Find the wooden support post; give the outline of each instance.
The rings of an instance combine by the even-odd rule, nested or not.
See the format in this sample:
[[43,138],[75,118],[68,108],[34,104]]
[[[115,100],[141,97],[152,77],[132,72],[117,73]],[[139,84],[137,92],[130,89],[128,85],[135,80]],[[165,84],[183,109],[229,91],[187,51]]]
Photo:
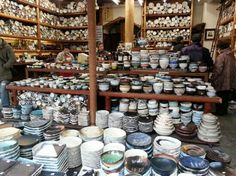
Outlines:
[[126,0],[125,3],[125,43],[131,43],[133,42],[134,28],[134,0]]
[[107,96],[105,96],[105,108],[107,111],[111,111],[111,97]]
[[91,125],[94,125],[95,123],[96,114],[97,106],[97,91],[96,72],[96,17],[95,0],[89,0],[88,3],[88,35],[89,59],[89,74],[90,80],[89,84],[90,90],[89,96],[90,102],[89,100],[90,119]]
[[210,103],[205,103],[204,106],[204,112],[207,113],[211,113],[212,111],[212,104]]

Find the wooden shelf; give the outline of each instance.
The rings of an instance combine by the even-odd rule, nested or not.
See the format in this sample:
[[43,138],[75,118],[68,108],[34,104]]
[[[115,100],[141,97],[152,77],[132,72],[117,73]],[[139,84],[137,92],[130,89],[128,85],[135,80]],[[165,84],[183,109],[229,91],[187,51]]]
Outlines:
[[190,13],[169,13],[165,14],[146,14],[146,17],[149,18],[154,18],[163,17],[178,16],[189,16],[192,14]]
[[219,24],[221,25],[225,25],[234,20],[234,19],[233,15],[232,17],[230,17],[224,20]]
[[56,16],[58,16],[59,13],[55,11],[53,11],[49,9],[45,8],[41,6],[39,6],[39,10],[43,11],[44,12],[52,14]]
[[[162,39],[153,41],[154,42],[170,42],[170,43],[175,41],[175,39]],[[189,42],[189,40],[183,40],[183,42]]]
[[69,17],[83,15],[87,15],[87,12],[85,11],[83,12],[69,13],[60,13],[59,16]]
[[38,53],[39,51],[40,50],[35,50],[21,49],[14,49],[14,52],[17,53],[25,53],[23,52],[32,53]]
[[53,11],[49,9],[45,8],[41,6],[39,6],[39,8],[41,11],[49,13],[54,15],[57,16],[69,17],[82,15],[86,15],[88,13],[86,11],[84,12],[68,13],[61,13]]
[[13,38],[26,39],[38,40],[38,38],[37,37],[23,36],[10,35],[4,34],[0,34],[0,37],[4,37]]
[[49,72],[60,73],[72,73],[77,74],[84,73],[88,73],[88,70],[83,70],[67,69],[59,69],[49,68],[51,69],[45,68],[26,68],[26,71],[31,72],[42,72],[40,73],[44,72],[51,73]]
[[37,21],[30,20],[18,17],[5,14],[1,13],[0,12],[0,17],[14,20],[22,22],[31,24],[35,24],[36,26],[37,22]]
[[17,105],[17,92],[20,91],[30,91],[34,92],[49,93],[64,94],[81,95],[89,95],[89,90],[73,90],[67,89],[69,90],[61,89],[46,88],[34,87],[22,86],[18,86],[10,85],[10,84],[6,86],[6,89],[12,92],[13,98],[13,105]]
[[20,66],[31,65],[35,63],[36,62],[17,62],[13,65],[16,66]]
[[37,8],[39,6],[37,4],[28,2],[29,1],[21,0],[16,0],[17,2],[22,4],[25,5],[29,5],[29,6]]
[[57,26],[44,23],[40,23],[41,26],[44,26],[56,29],[63,30],[73,30],[86,29],[89,27],[87,26],[80,26],[76,27],[62,26]]
[[167,30],[180,29],[189,29],[190,27],[191,26],[187,26],[183,27],[146,27],[146,30]]

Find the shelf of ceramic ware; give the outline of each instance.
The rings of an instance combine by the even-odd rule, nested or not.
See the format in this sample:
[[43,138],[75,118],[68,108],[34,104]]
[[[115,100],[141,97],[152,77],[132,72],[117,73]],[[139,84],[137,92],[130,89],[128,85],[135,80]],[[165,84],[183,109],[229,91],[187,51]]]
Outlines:
[[180,27],[181,26],[177,27],[146,27],[146,30],[163,30],[176,29],[189,29],[190,27],[191,26],[186,26]]
[[44,23],[40,23],[40,25],[52,28],[56,29],[65,30],[73,30],[82,29],[86,29],[89,27],[87,26],[80,26],[76,27],[64,26],[59,26],[51,25]]
[[60,89],[46,88],[34,87],[22,86],[8,85],[6,88],[10,91],[12,92],[12,96],[13,100],[12,104],[16,106],[17,104],[17,92],[20,91],[30,91],[34,92],[49,93],[63,94],[80,95],[89,95],[89,90],[78,90],[64,89]]
[[110,109],[111,111],[111,103],[110,101],[111,97],[118,98],[130,98],[135,99],[133,98],[142,99],[154,99],[159,100],[178,101],[186,101],[198,103],[204,103],[204,111],[208,113],[213,111],[212,110],[211,104],[217,103],[221,103],[222,101],[223,100],[219,97],[210,97],[212,98],[205,96],[193,96],[185,95],[179,96],[172,94],[162,94],[144,93],[125,93],[117,92],[107,91],[105,92],[99,92],[99,96],[104,96],[105,98],[105,109],[109,111]]
[[23,36],[10,35],[4,34],[0,34],[0,37],[15,38],[24,39],[39,40],[38,39],[37,37]]
[[31,65],[35,63],[36,62],[17,62],[13,65],[16,66],[20,66],[27,65]]
[[25,53],[23,52],[32,53],[37,53],[40,51],[38,50],[34,50],[20,49],[14,49],[14,52],[17,53]]
[[42,41],[52,42],[65,43],[86,43],[89,41],[87,40],[60,40],[46,39],[41,38]]
[[163,17],[174,16],[189,16],[192,14],[190,13],[169,13],[167,14],[146,14],[146,17],[151,18]]
[[224,20],[219,24],[221,25],[225,25],[230,22],[234,20],[234,19],[233,15],[232,17],[230,17]]
[[112,70],[108,71],[109,73],[116,74],[138,74],[136,75],[145,74],[150,74],[154,75],[158,73],[172,76],[189,77],[203,77],[204,79],[204,81],[208,81],[209,75],[209,73],[207,72],[202,72],[204,73],[198,72],[190,72],[186,70],[174,69],[176,70],[170,69],[157,69],[153,70],[149,69],[144,70],[142,69],[139,70],[137,69],[133,70]]
[[[41,50],[38,52],[45,53],[58,53],[62,51],[60,50]],[[72,50],[69,51],[72,53],[88,53],[88,51]]]
[[31,20],[26,19],[14,16],[9,15],[2,13],[0,13],[0,17],[3,18],[5,18],[15,20],[26,23],[33,24],[37,24],[37,21]]
[[70,13],[59,13],[55,11],[53,11],[49,9],[45,8],[41,6],[39,6],[39,8],[40,10],[57,16],[69,17],[82,15],[86,15],[88,13],[86,11],[82,12]]
[[29,2],[25,0],[16,0],[16,2],[26,5],[30,5],[29,6],[37,8],[39,6],[37,4]]

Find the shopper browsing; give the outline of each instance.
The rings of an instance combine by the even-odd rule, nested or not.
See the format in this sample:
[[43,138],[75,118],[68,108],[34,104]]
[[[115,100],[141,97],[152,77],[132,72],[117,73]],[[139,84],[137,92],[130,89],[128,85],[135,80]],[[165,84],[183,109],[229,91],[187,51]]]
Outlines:
[[202,46],[200,42],[201,42],[201,34],[193,34],[192,37],[192,42],[189,46],[185,47],[181,50],[181,54],[184,55],[189,55],[190,59],[190,62],[204,63],[209,67],[207,68],[211,69],[213,65],[213,61],[210,55],[210,53],[208,49]]
[[110,56],[110,53],[104,49],[104,44],[102,42],[98,42],[97,45],[97,51],[96,55],[99,57],[103,57],[104,58],[108,56],[109,54]]
[[59,63],[71,64],[74,59],[74,56],[71,54],[69,49],[68,48],[64,48],[64,50],[62,52],[58,53],[57,58],[56,56],[56,61],[54,62]]
[[182,50],[184,48],[183,37],[182,36],[178,36],[177,38],[176,36],[175,42],[173,44],[173,48],[171,49],[175,52],[178,52]]
[[217,47],[219,54],[215,61],[213,70],[212,79],[212,84],[216,90],[217,97],[218,96],[222,98],[222,104],[216,104],[216,114],[219,115],[223,115],[227,114],[228,107],[228,103],[230,96],[231,90],[236,89],[236,70],[234,53],[232,51],[230,47],[230,43],[227,40],[223,40],[218,42]]
[[9,94],[7,90],[6,89],[6,85],[11,81],[12,77],[12,73],[11,68],[13,68],[13,64],[15,63],[16,59],[16,57],[11,46],[4,41],[4,39],[0,38],[0,95],[1,97],[2,107],[9,107],[10,105]]

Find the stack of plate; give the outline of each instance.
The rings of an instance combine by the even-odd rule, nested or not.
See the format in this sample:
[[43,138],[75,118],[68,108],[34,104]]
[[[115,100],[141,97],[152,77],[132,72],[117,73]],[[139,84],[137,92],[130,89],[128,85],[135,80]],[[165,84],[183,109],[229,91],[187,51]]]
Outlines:
[[78,125],[81,126],[88,126],[89,124],[89,111],[81,111],[78,115]]
[[30,115],[30,119],[31,121],[36,120],[42,119],[43,117],[43,115],[42,110],[35,110],[31,112]]
[[15,139],[19,138],[21,136],[20,132],[22,131],[18,129],[13,127],[7,127],[5,128],[0,129],[0,141],[6,140]]
[[102,141],[103,139],[103,129],[100,128],[96,126],[88,126],[90,127],[85,127],[80,130],[80,137],[81,137],[83,141],[93,141],[91,140]]
[[52,120],[53,118],[53,112],[54,108],[50,106],[47,106],[46,108],[42,110],[44,120],[45,119]]
[[68,170],[68,154],[67,150],[66,145],[61,145],[57,142],[53,141],[45,141],[47,142],[42,142],[33,147],[32,151],[33,153],[33,159],[36,163],[41,164],[43,164],[43,170],[47,171],[60,172],[67,172]]
[[59,140],[60,136],[64,129],[64,126],[60,125],[54,125],[56,126],[51,126],[43,133],[44,139],[48,141],[51,140],[55,140],[55,141]]
[[96,126],[100,127],[101,128],[106,128],[108,127],[108,123],[109,111],[104,110],[100,110],[96,112]]
[[3,118],[13,118],[13,112],[11,107],[3,107],[2,110]]
[[161,176],[165,175],[172,176],[177,176],[178,170],[177,166],[177,162],[176,159],[169,155],[163,154],[158,154],[160,155],[156,155],[150,160],[152,169],[152,175],[155,176]]
[[208,161],[204,159],[199,157],[194,157],[188,156],[180,159],[179,164],[179,172],[182,173],[191,173],[197,175],[207,175],[209,170],[209,163]]
[[126,132],[124,130],[117,128],[108,128],[104,130],[104,142],[105,144],[112,143],[120,143],[125,144]]
[[40,137],[40,140],[43,140],[43,131],[47,129],[51,124],[50,120],[39,120],[35,121],[32,121],[24,124],[24,134],[28,135],[29,134],[36,135]]
[[202,121],[198,129],[198,131],[197,135],[200,140],[211,143],[219,142],[219,141],[221,137],[220,123],[218,122],[218,118],[212,114],[204,114],[202,120]]
[[16,119],[20,119],[21,117],[21,106],[18,106],[12,109],[13,114],[13,118]]
[[130,134],[127,136],[126,143],[126,147],[129,149],[141,149],[145,151],[148,155],[148,158],[151,158],[153,153],[153,149],[152,140],[151,136],[148,135],[144,133],[138,132]]
[[124,152],[115,150],[111,150],[113,151],[108,151],[103,153],[101,156],[101,166],[102,170],[105,174],[104,175],[116,174],[117,175],[123,175],[124,159]]
[[151,175],[151,171],[150,162],[149,162],[147,153],[145,151],[138,149],[130,149],[125,152],[125,166],[124,173],[125,175],[130,174],[139,174],[145,176],[149,176]]
[[163,114],[158,115],[158,116],[154,122],[154,126],[153,128],[156,132],[157,134],[162,135],[168,135],[172,134],[175,129],[173,123],[172,119],[170,115],[170,114],[165,113]]
[[42,168],[43,166],[41,164],[37,164],[32,162],[28,163],[30,162],[24,163],[26,162],[20,161],[8,160],[4,158],[5,159],[0,159],[0,169],[1,175],[16,176],[39,176],[41,174]]
[[82,143],[82,140],[80,138],[76,137],[65,137],[61,138],[59,142],[61,143],[59,144],[65,144],[68,150],[68,166],[69,168],[73,168],[77,167],[81,165],[81,154],[80,147]]
[[17,139],[18,143],[20,147],[20,156],[24,158],[32,159],[33,158],[32,151],[32,147],[38,143],[39,143],[40,140],[38,136],[32,135],[24,135]]
[[147,117],[143,118],[145,117],[140,117],[138,122],[139,130],[140,131],[145,133],[149,133],[153,131],[153,118],[151,117]]
[[97,169],[101,167],[100,162],[102,152],[103,154],[103,150],[104,144],[102,142],[98,141],[90,141],[83,143],[81,146],[81,153],[82,165],[93,169]]
[[8,140],[6,141],[1,141],[0,144],[0,158],[11,159],[17,159],[20,155],[20,148],[16,140]]
[[77,125],[78,123],[78,114],[75,113],[75,114],[70,113],[70,119],[69,123],[73,125]]
[[176,134],[182,138],[191,139],[195,137],[197,133],[197,128],[193,123],[187,124],[189,125],[184,125],[182,122],[181,124],[175,125],[175,130]]
[[108,127],[122,128],[123,118],[124,114],[120,112],[112,112],[114,113],[110,113],[108,119]]
[[232,159],[230,155],[220,150],[214,149],[209,149],[207,150],[207,154],[206,156],[209,161],[221,162],[224,163],[228,164],[230,163]]
[[29,120],[30,118],[30,114],[33,109],[33,105],[31,104],[24,104],[26,105],[21,105],[21,114],[22,112],[21,119],[24,120]]
[[162,136],[158,136],[154,139],[153,146],[154,146],[153,155],[158,154],[167,154],[175,157],[176,159],[179,156],[181,148],[181,141],[180,141],[177,139],[172,137]]
[[188,156],[198,157],[205,158],[206,154],[206,150],[205,152],[204,148],[200,147],[196,145],[188,144],[184,145],[181,148],[180,158],[182,158]]

